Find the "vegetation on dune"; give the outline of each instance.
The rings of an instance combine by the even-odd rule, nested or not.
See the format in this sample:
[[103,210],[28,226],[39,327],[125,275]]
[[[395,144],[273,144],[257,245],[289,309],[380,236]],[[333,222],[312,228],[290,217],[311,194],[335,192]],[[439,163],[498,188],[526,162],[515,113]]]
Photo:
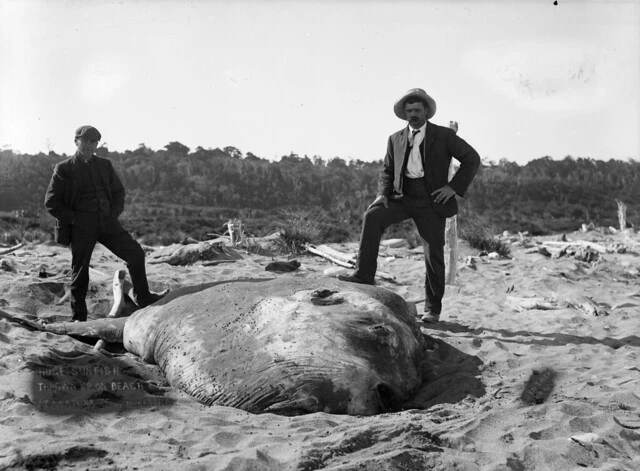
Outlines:
[[496,252],[503,257],[510,257],[511,253],[510,246],[496,236],[497,230],[493,226],[485,224],[480,217],[471,214],[470,217],[463,218],[457,229],[459,238],[468,242],[471,247],[488,253]]
[[[153,150],[142,144],[134,151],[111,152],[103,145],[97,153],[112,160],[127,189],[126,209],[122,219],[128,229],[146,244],[165,244],[182,241],[187,237],[203,240],[224,232],[226,220],[240,218],[246,232],[257,237],[285,229],[291,250],[305,239],[327,242],[340,242],[358,239],[364,210],[375,197],[380,162],[347,161],[338,157],[329,160],[292,154],[283,156],[276,163],[232,147],[192,150],[178,142],[171,142],[161,150]],[[569,156],[557,161],[545,156],[521,166],[505,160],[483,164],[465,198],[460,200],[460,234],[488,247],[493,243],[490,234],[504,231],[528,231],[532,236],[576,230],[583,223],[617,227],[616,200],[625,201],[627,208],[627,222],[637,227],[640,222],[640,161],[600,161]],[[67,156],[52,153],[31,155],[5,150],[0,151],[0,211],[6,215],[0,222],[0,243],[9,243],[18,239],[52,237],[52,219],[45,213],[42,204],[53,166]],[[411,221],[391,227],[387,232],[387,237],[406,237],[413,246],[421,243]],[[16,217],[15,210],[27,210],[24,217]]]

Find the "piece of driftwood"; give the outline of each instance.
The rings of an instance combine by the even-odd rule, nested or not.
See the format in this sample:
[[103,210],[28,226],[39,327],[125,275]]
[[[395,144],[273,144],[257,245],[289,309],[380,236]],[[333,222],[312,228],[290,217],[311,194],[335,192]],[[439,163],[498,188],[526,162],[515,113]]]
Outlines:
[[[325,245],[315,246],[311,244],[306,244],[304,247],[311,253],[322,257],[338,265],[348,268],[355,268],[355,258]],[[378,270],[376,276],[389,281],[395,281],[395,276]]]
[[0,270],[15,273],[17,272],[16,265],[14,261],[6,259],[2,259],[1,261],[0,259]]
[[[446,219],[445,236],[445,268],[446,284],[454,285],[457,272],[458,244],[457,221],[457,215],[455,215]],[[456,172],[456,167],[453,160],[451,161],[448,173],[448,181],[452,180]],[[458,121],[449,121],[449,127],[457,134],[459,127]],[[456,198],[455,194],[452,198]]]
[[616,199],[616,201],[618,209],[618,216],[620,231],[622,231],[626,229],[626,208],[627,210],[626,204],[622,201],[618,199]]
[[67,302],[70,298],[71,294],[71,290],[69,285],[65,283],[64,288],[64,294],[56,304],[57,305],[62,305]]
[[225,245],[226,238],[222,238],[187,245],[175,244],[160,249],[149,256],[147,263],[152,264],[163,263],[167,263],[171,265],[187,265],[202,261],[237,260],[243,257],[234,249]]
[[590,300],[585,298],[579,300],[568,303],[568,306],[575,309],[581,313],[589,317],[608,316],[609,314],[607,311],[597,306]]
[[540,310],[555,310],[561,308],[555,300],[550,300],[545,298],[535,297],[526,298],[524,297],[507,296],[505,303],[507,306],[519,312],[526,310],[531,310],[535,309]]
[[457,231],[457,216],[455,215],[446,219],[445,238],[445,262],[446,284],[454,285],[457,273],[457,263],[458,253],[457,238],[458,240]]
[[8,254],[17,250],[23,247],[24,245],[24,243],[20,243],[14,246],[0,251],[0,256],[2,256]]
[[[123,285],[126,277],[126,272],[123,270],[117,270],[113,279],[112,286],[114,302],[110,311],[107,316],[109,318],[115,318],[120,317],[120,314],[124,305],[124,289]],[[101,339],[94,346],[94,351],[100,351],[106,348],[106,341]]]
[[338,265],[349,268],[353,268],[355,265],[355,256],[346,254],[325,245],[316,246],[308,243],[305,247],[309,252],[327,259]]
[[585,247],[589,247],[601,253],[606,253],[607,251],[606,247],[600,244],[595,243],[590,241],[577,240],[575,241],[570,241],[566,242],[560,241],[546,241],[541,245],[544,247],[559,249],[566,248],[573,246]]

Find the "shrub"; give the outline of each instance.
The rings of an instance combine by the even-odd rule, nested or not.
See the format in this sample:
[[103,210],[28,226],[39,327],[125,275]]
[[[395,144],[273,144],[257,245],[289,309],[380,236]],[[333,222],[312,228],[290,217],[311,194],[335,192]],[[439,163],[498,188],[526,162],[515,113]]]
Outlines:
[[280,234],[281,251],[296,255],[304,251],[304,245],[317,242],[319,238],[321,231],[322,220],[317,217],[313,217],[306,211],[287,209],[280,212],[284,222],[280,223],[281,227]]
[[495,236],[495,228],[487,225],[477,217],[472,217],[466,216],[458,226],[458,237],[468,242],[471,247],[482,251],[491,252],[496,252],[504,257],[510,257],[510,247],[504,242]]

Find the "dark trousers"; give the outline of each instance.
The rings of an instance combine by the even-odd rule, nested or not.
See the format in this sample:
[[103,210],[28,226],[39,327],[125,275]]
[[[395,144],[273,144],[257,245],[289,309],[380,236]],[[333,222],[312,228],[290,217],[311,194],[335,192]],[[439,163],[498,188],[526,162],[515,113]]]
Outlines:
[[96,243],[99,242],[125,262],[131,278],[135,297],[139,300],[144,300],[150,296],[145,267],[145,255],[143,249],[121,225],[118,221],[111,217],[97,212],[76,212],[71,234],[72,271],[71,292],[71,306],[74,320],[84,321],[87,317],[87,308],[85,300],[89,283],[89,269],[92,253]]
[[405,193],[401,200],[389,200],[388,209],[382,204],[377,205],[365,212],[355,275],[369,282],[373,282],[377,268],[377,261],[380,243],[384,230],[391,225],[411,218],[415,223],[418,231],[423,240],[426,269],[425,294],[426,296],[425,309],[440,314],[445,288],[445,274],[444,251],[446,219],[438,215],[433,209],[426,189],[422,179],[416,181],[405,179],[404,187]]

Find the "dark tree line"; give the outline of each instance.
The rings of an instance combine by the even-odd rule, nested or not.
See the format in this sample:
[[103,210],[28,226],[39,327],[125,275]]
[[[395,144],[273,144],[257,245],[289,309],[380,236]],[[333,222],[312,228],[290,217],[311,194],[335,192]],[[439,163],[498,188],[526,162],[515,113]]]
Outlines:
[[[227,208],[267,212],[292,207],[318,210],[337,223],[349,222],[356,228],[367,205],[375,196],[380,162],[347,161],[338,157],[329,160],[292,154],[283,156],[276,163],[232,147],[209,149],[197,148],[193,151],[179,142],[171,142],[161,150],[153,150],[142,144],[134,151],[112,152],[105,147],[98,148],[98,154],[112,160],[127,189],[127,210],[129,215],[143,217],[189,214],[190,208]],[[598,225],[617,225],[616,198],[627,204],[627,220],[635,225],[640,224],[640,161],[602,161],[568,156],[561,161],[543,157],[521,166],[508,160],[483,165],[461,204],[461,215],[477,217],[499,230],[528,230],[533,233],[574,230],[583,222],[593,222]],[[0,211],[40,208],[55,163],[67,157],[53,153],[32,155],[3,150],[0,154]]]

